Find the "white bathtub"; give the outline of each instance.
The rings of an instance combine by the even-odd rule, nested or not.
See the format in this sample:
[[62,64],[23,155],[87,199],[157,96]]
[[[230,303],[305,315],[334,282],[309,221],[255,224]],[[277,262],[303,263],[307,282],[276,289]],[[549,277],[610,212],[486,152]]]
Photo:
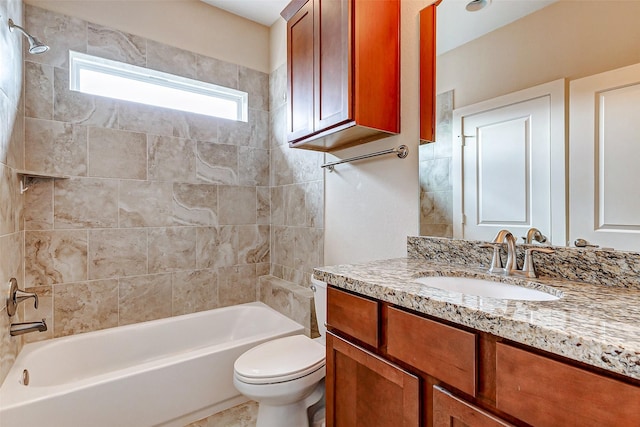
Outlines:
[[[238,356],[259,343],[279,337],[303,333],[303,327],[260,302],[241,305],[50,340],[25,345],[0,389],[0,427],[142,427],[153,426],[180,427],[246,401],[233,387],[233,363]],[[29,386],[22,383],[24,369],[29,371]]]

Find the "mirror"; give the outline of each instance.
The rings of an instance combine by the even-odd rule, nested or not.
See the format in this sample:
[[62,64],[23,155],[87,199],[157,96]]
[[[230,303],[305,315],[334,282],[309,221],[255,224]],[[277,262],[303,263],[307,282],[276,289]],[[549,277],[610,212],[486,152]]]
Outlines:
[[[453,225],[452,141],[456,140],[452,130],[453,110],[531,87],[563,78],[569,81],[640,62],[640,28],[635,21],[640,14],[640,1],[580,1],[494,0],[485,8],[476,12],[468,12],[464,10],[468,0],[445,0],[437,7],[437,32],[438,54],[436,64],[436,143],[420,145],[420,235],[453,237]],[[527,11],[522,5],[531,6]],[[474,35],[470,29],[478,30]]]

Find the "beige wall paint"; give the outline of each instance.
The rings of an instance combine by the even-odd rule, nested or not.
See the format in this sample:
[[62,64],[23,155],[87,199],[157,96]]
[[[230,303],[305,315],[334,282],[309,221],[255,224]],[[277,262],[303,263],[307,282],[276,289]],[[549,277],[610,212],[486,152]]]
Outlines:
[[455,88],[455,108],[471,104],[522,89],[562,78],[574,79],[640,62],[640,49],[637,44],[640,39],[640,28],[637,24],[640,8],[640,1],[584,1],[580,2],[563,0],[476,40],[438,57],[437,94]]
[[194,52],[264,72],[269,72],[269,28],[213,7],[198,0],[69,0],[26,0],[25,3],[106,26]]
[[286,22],[283,18],[279,18],[270,28],[270,72],[274,72],[276,70],[282,65],[286,64],[287,57],[286,56],[286,45],[287,41],[286,36]]

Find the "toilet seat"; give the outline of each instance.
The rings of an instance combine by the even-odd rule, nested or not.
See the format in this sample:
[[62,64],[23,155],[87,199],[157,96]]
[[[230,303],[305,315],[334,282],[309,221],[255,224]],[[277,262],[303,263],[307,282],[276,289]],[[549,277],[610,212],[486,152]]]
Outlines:
[[250,384],[270,384],[291,381],[309,375],[325,366],[325,347],[313,340],[303,335],[296,335],[278,339],[261,344],[249,350],[239,357],[234,364],[235,376],[239,381]]

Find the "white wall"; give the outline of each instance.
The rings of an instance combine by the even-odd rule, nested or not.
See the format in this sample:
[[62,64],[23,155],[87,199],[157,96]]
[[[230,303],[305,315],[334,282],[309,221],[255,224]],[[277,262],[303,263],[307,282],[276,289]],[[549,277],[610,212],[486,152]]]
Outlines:
[[269,73],[269,28],[254,22],[213,7],[199,0],[164,0],[160,1],[138,0],[119,1],[109,0],[25,0],[25,3],[113,28],[197,53],[254,69],[263,72]]
[[[394,147],[403,144],[409,146],[409,156],[403,160],[391,155],[337,167],[335,172],[325,174],[325,227],[324,260],[327,265],[406,256],[406,236],[419,234],[419,218],[418,145],[419,135],[419,11],[433,2],[429,0],[401,0],[401,98],[401,134],[396,136],[340,151],[326,155],[327,161],[359,155]],[[271,39],[275,40],[274,32],[278,31],[278,37],[283,40],[278,47],[272,44],[272,60],[277,57],[286,60],[286,27],[272,26]],[[274,54],[276,49],[285,54]],[[272,69],[278,67],[272,63]]]

